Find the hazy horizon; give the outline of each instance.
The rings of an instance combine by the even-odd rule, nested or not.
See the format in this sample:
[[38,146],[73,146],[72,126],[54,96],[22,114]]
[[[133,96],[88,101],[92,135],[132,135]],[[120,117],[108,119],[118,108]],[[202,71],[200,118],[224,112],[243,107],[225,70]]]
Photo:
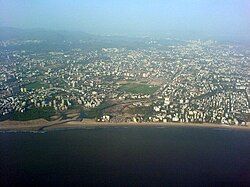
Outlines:
[[250,2],[245,0],[240,1],[234,0],[223,1],[207,0],[202,1],[196,0],[185,1],[183,0],[173,1],[171,0],[167,2],[162,0],[151,1],[145,0],[126,1],[122,0],[117,1],[111,0],[103,1],[99,0],[87,1],[62,1],[56,0],[50,1],[46,0],[42,1],[40,0],[34,1],[0,0],[0,14],[1,18],[0,22],[0,26],[16,27],[24,29],[37,28],[41,28],[51,30],[59,30],[82,31],[94,34],[105,35],[132,35],[143,36],[147,35],[154,36],[167,36],[172,34],[185,35],[192,35],[211,36],[216,38],[223,37],[227,37],[243,39],[249,40],[250,16],[247,10],[250,8]]

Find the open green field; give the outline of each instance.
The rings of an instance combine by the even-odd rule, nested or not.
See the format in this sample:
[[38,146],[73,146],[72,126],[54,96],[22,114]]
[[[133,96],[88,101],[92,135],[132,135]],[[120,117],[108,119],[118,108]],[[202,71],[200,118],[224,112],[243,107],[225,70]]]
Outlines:
[[123,85],[119,88],[121,92],[122,91],[127,92],[134,94],[144,94],[151,95],[156,92],[159,88],[159,86],[149,85],[149,84],[133,83],[128,83]]
[[45,88],[48,86],[42,83],[37,81],[38,82],[34,82],[26,85],[27,90],[39,89],[43,87]]

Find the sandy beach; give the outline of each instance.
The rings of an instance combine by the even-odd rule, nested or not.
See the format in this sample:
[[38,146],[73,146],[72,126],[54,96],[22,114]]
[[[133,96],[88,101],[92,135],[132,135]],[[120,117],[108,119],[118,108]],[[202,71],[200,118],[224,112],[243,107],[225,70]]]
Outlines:
[[99,128],[106,127],[193,127],[216,128],[224,128],[242,130],[250,130],[250,125],[248,122],[246,126],[237,126],[235,125],[233,126],[221,124],[201,123],[175,123],[171,122],[163,123],[148,122],[136,123],[130,122],[132,123],[124,122],[120,123],[104,122],[96,122],[95,120],[87,119],[82,121],[72,120],[74,119],[62,120],[49,121],[42,119],[36,119],[38,120],[24,121],[12,121],[8,120],[1,122],[0,123],[0,131],[15,131],[19,132],[26,131],[41,131],[64,130],[71,129],[92,128],[92,127],[96,128],[101,127]]

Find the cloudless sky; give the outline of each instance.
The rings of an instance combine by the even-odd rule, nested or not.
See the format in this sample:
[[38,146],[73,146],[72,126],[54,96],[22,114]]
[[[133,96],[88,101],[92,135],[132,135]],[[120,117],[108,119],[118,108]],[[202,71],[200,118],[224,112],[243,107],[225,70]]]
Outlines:
[[190,32],[208,34],[223,35],[227,34],[236,36],[241,35],[248,35],[250,32],[250,0],[0,0],[0,26],[6,26],[22,28],[39,28],[69,30],[79,30],[91,33],[100,34],[130,34],[134,35],[161,34],[172,32]]

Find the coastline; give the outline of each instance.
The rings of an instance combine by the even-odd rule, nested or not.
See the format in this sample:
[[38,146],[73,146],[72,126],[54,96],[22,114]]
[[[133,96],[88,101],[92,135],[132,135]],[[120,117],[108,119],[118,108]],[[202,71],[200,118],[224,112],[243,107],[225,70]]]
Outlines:
[[139,123],[131,122],[122,122],[118,123],[106,122],[97,122],[93,120],[87,119],[83,121],[79,121],[71,119],[72,120],[65,120],[47,121],[43,119],[37,119],[39,120],[24,121],[18,122],[20,121],[13,121],[7,120],[0,123],[0,132],[44,132],[58,130],[82,129],[87,128],[94,128],[117,127],[142,127],[140,128],[147,127],[186,127],[197,128],[195,127],[202,128],[220,128],[236,130],[246,130],[250,131],[250,125],[248,121],[247,126],[240,126],[219,124],[207,123],[183,123],[165,122],[167,123],[159,122],[143,122]]

